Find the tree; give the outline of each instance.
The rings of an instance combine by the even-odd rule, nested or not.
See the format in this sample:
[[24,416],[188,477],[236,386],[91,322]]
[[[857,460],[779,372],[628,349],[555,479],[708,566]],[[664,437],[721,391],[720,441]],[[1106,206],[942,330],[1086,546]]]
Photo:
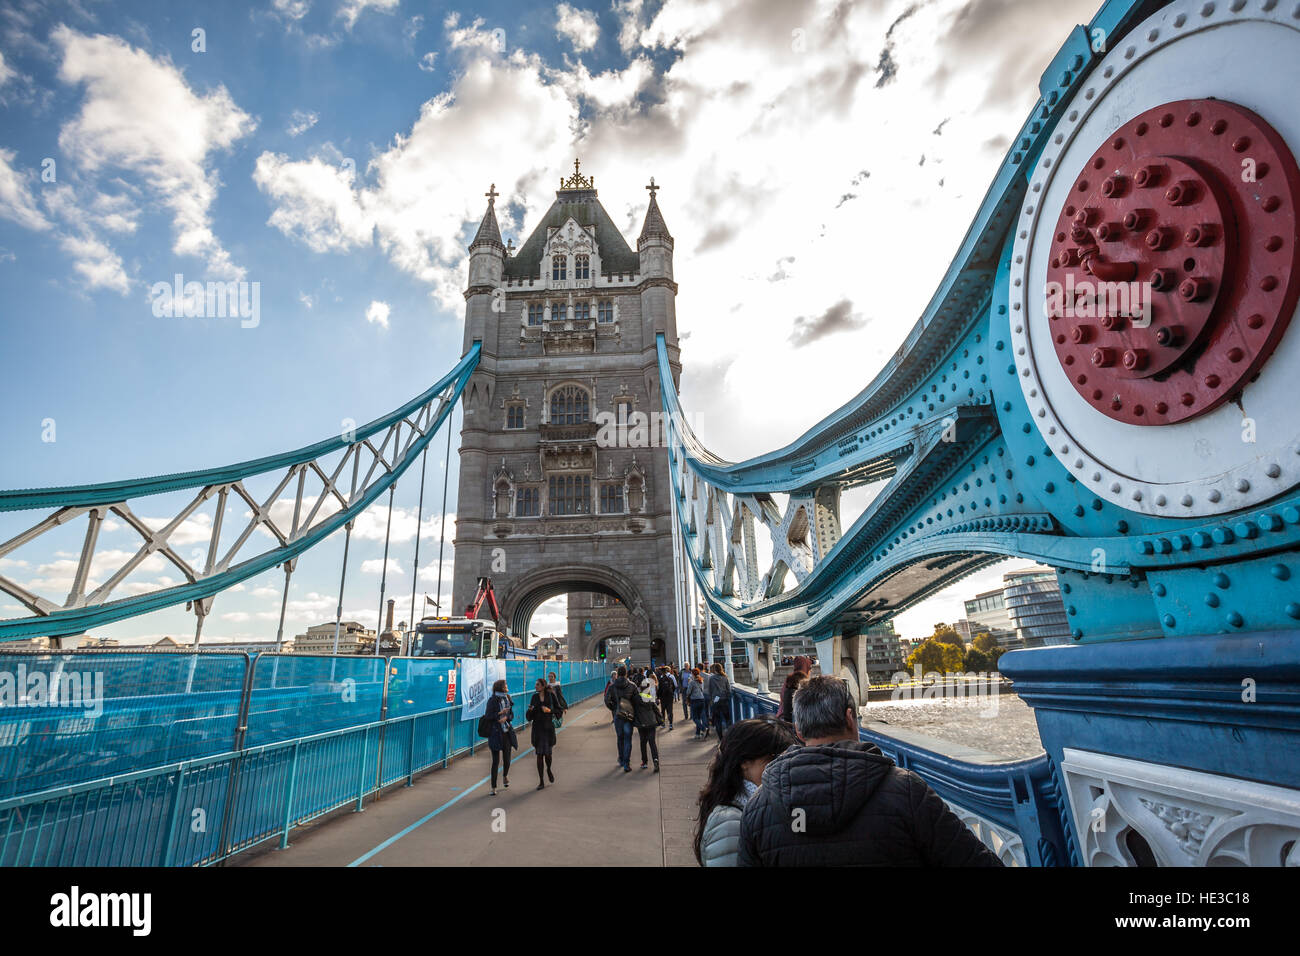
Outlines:
[[966,672],[975,672],[977,673],[990,671],[990,659],[984,652],[973,646],[967,650],[963,662],[963,667]]
[[954,628],[947,624],[940,623],[935,626],[935,630],[931,639],[940,643],[952,645],[964,650],[965,645],[960,635]]
[[922,674],[943,671],[944,657],[942,648],[934,639],[929,639],[917,647],[907,659],[906,666],[910,672],[915,673],[919,670]]
[[963,663],[963,651],[961,647],[931,638],[922,643],[907,659],[906,667],[914,673],[919,668],[922,674],[937,672],[953,673],[961,672]]

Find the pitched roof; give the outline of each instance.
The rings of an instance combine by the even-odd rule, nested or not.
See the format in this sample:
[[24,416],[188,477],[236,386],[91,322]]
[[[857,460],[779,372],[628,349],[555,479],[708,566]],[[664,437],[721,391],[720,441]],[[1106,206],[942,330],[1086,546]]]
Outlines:
[[638,243],[645,238],[658,237],[672,239],[658,205],[653,191],[652,191],[643,227],[638,238]]
[[468,248],[473,248],[481,243],[495,244],[497,246],[504,248],[494,210],[494,202],[490,200],[487,209],[473,240]]
[[557,191],[555,201],[517,252],[505,262],[505,277],[510,278],[540,277],[541,259],[550,229],[558,229],[571,217],[584,227],[595,226],[595,238],[603,273],[634,273],[640,270],[640,256],[630,248],[619,230],[598,200],[596,189],[569,189]]

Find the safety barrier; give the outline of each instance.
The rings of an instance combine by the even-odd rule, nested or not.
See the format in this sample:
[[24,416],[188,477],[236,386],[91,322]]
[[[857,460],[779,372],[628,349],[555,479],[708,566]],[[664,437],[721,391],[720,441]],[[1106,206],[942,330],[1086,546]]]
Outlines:
[[[1070,865],[1066,811],[1057,776],[1047,755],[1002,763],[970,763],[861,727],[859,738],[874,744],[899,767],[917,773],[1007,865],[1052,866]],[[775,715],[780,704],[777,698],[748,691],[733,684],[732,721],[768,714]]]
[[[461,720],[461,683],[449,695],[452,661],[435,659],[231,655],[240,666],[235,690],[193,683],[190,690],[104,700],[100,714],[62,732],[24,726],[24,721],[45,724],[47,718],[12,714],[0,707],[0,747],[5,765],[25,769],[20,786],[64,775],[58,785],[0,800],[0,865],[140,866],[212,864],[279,834],[281,847],[294,827],[353,803],[359,811],[369,795],[477,749],[476,720]],[[570,705],[604,690],[606,672],[598,662],[505,661],[507,681],[519,727],[536,679],[555,671]],[[196,706],[222,692],[235,698],[231,726],[214,722],[196,728],[191,737],[174,733],[165,744],[152,739],[169,718],[214,720],[217,714],[194,716]],[[130,738],[132,728],[150,741],[100,760],[77,760],[78,747],[103,747],[106,741]],[[176,749],[219,748],[140,768],[127,764]],[[60,768],[43,772],[41,761],[64,754]],[[154,689],[146,683],[127,684],[115,673],[118,688]],[[112,775],[86,776],[104,764],[116,768]],[[188,671],[182,666],[159,674],[177,680]],[[123,659],[122,671],[140,670],[140,661]],[[56,655],[39,655],[52,674]],[[95,666],[113,668],[100,656]]]

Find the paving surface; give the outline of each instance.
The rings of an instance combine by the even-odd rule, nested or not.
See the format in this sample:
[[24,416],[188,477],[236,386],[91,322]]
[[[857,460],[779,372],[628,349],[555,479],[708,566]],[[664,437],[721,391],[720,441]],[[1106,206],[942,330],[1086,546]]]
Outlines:
[[490,796],[490,753],[485,749],[417,779],[413,787],[396,789],[370,803],[362,813],[349,813],[292,831],[290,847],[232,859],[231,866],[406,866],[579,865],[696,866],[692,850],[696,798],[714,750],[715,738],[695,742],[689,720],[659,734],[661,773],[639,770],[639,740],[634,737],[631,774],[616,767],[616,738],[607,712],[597,697],[575,704],[558,736],[552,765],[557,780],[540,791],[527,728],[519,730],[521,749],[513,758],[509,786]]

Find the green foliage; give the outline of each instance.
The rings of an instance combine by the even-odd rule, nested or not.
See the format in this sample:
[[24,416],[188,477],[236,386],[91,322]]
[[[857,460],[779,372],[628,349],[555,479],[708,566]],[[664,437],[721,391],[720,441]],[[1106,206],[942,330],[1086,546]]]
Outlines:
[[907,659],[906,666],[909,671],[915,673],[918,667],[922,674],[936,672],[954,673],[963,671],[963,651],[959,646],[932,638],[917,647]]

